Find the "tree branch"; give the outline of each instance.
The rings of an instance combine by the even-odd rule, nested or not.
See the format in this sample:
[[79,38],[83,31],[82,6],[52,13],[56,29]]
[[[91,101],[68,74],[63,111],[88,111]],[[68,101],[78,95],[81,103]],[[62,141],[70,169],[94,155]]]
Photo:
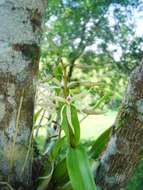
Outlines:
[[108,144],[107,149],[103,153],[100,159],[100,163],[99,167],[95,176],[96,183],[101,189],[112,190],[120,190],[125,187],[129,179],[132,175],[136,165],[142,156],[143,134],[143,63],[137,67],[131,74],[127,90],[115,123],[116,129],[115,134],[112,135]]

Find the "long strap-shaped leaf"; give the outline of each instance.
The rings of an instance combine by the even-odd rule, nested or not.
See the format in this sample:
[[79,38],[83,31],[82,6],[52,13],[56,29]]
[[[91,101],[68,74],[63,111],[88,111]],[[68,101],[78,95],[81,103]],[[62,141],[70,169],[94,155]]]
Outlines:
[[111,126],[110,128],[106,129],[95,141],[92,146],[89,153],[90,153],[90,156],[95,159],[97,159],[104,149],[106,145],[108,142],[111,132],[112,128],[111,130]]
[[66,158],[64,158],[60,161],[59,161],[57,165],[54,169],[52,177],[52,182],[58,186],[63,185],[69,181],[68,170],[67,172]]
[[74,147],[78,145],[80,140],[80,126],[77,114],[77,111],[74,105],[70,104],[71,105],[65,105],[62,107],[61,114],[61,124],[62,128],[64,131],[68,139],[71,146]]
[[70,146],[68,153],[67,154],[67,166],[70,179],[72,185],[74,190],[96,190],[96,188],[92,174],[89,163],[87,154],[83,147],[79,146],[75,148],[71,148]]
[[80,140],[80,126],[77,113],[76,107],[72,104],[71,105],[67,105],[66,109],[67,117],[68,122],[70,127],[74,132],[73,131],[75,138],[76,144],[78,144]]
[[61,126],[64,131],[66,136],[68,139],[69,140],[70,139],[69,135],[69,131],[67,118],[66,113],[66,105],[63,105],[62,109],[61,110]]

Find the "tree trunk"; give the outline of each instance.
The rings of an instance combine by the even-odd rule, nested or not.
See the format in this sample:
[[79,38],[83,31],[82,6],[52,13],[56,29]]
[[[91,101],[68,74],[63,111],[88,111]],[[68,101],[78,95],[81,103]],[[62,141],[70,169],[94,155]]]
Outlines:
[[100,165],[96,173],[95,180],[99,187],[99,189],[114,190],[120,190],[125,187],[128,180],[132,175],[136,165],[142,156],[143,150],[143,63],[137,67],[132,73],[130,77],[128,87],[126,91],[125,97],[115,123],[116,129],[115,133],[111,137],[109,143],[106,149],[101,156]]
[[[32,162],[32,149],[30,144],[31,140],[31,134],[33,123],[34,96],[35,94],[35,81],[38,69],[39,57],[39,46],[41,34],[41,25],[42,19],[46,6],[46,0],[1,0],[0,3],[0,74],[0,182],[0,186],[5,180],[17,188],[22,184],[27,187],[31,184]],[[1,185],[0,189],[2,189]]]

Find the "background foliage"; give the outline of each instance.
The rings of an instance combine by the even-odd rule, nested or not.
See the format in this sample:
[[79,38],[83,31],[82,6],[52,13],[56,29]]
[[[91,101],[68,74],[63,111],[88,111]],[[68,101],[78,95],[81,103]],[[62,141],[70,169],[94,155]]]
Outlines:
[[[60,111],[64,101],[64,95],[63,91],[64,87],[63,76],[63,70],[61,66],[61,63],[66,66],[68,76],[67,80],[70,90],[70,97],[75,104],[79,113],[80,119],[84,119],[89,115],[93,115],[102,114],[111,110],[118,110],[120,104],[127,84],[127,80],[129,75],[135,66],[141,62],[143,50],[143,40],[142,35],[138,35],[136,23],[137,15],[141,13],[143,8],[143,3],[139,0],[102,0],[97,1],[83,0],[51,0],[49,3],[45,20],[45,25],[43,42],[42,46],[38,89],[37,96],[37,119],[36,124],[37,129],[35,133],[36,145],[41,156],[45,153],[49,155],[50,149],[56,141],[56,136],[59,135],[60,125]],[[64,161],[64,153],[67,147],[65,143],[60,153],[57,157],[55,163],[55,169],[53,175],[50,180],[55,184],[55,179],[61,181],[70,189],[69,183],[67,184],[68,179],[66,167]],[[98,141],[89,139],[85,142],[82,142],[90,152],[92,156],[98,154],[96,151],[94,155],[94,148]],[[99,147],[99,153],[101,152],[108,140],[109,130],[98,139],[101,143]],[[61,162],[64,166],[63,174],[59,174],[57,171],[61,170],[61,168],[56,170]],[[142,174],[140,168],[133,180],[134,181],[141,180],[137,176]],[[130,189],[131,185],[134,189],[138,189],[134,182],[131,182],[132,185],[128,184]],[[44,131],[45,135],[44,139],[39,134],[39,130]],[[140,181],[135,183],[140,186]],[[62,178],[65,176],[66,180]],[[58,189],[58,184],[56,184]]]

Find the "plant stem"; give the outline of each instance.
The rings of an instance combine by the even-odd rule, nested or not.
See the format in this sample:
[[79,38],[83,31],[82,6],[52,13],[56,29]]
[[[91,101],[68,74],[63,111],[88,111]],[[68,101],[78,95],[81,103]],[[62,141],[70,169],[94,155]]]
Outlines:
[[60,60],[63,72],[63,76],[64,86],[64,95],[65,99],[68,97],[69,93],[68,82],[67,69],[66,64],[65,66],[61,57]]

